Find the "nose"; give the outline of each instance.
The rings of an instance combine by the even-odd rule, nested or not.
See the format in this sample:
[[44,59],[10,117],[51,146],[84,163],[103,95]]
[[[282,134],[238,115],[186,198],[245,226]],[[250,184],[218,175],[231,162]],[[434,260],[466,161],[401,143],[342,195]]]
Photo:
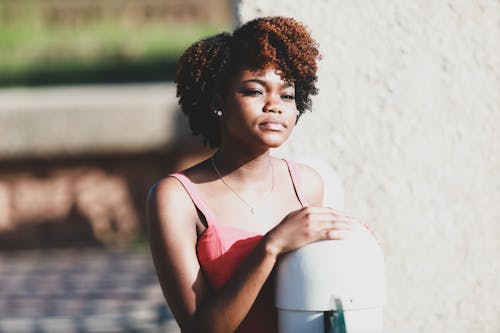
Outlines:
[[264,112],[269,112],[281,114],[283,111],[280,102],[281,101],[280,97],[275,94],[269,94],[264,106],[263,109]]

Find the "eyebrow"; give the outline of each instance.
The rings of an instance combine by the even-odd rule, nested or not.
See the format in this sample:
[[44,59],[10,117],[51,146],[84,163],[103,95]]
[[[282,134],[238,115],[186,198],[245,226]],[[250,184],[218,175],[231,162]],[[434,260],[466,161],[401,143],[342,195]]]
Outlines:
[[[257,79],[251,79],[243,81],[243,83],[247,83],[252,82],[257,83],[264,86],[267,85],[267,82],[263,80]],[[291,82],[285,81],[285,83],[283,85],[284,88],[293,87],[294,87],[294,84]]]

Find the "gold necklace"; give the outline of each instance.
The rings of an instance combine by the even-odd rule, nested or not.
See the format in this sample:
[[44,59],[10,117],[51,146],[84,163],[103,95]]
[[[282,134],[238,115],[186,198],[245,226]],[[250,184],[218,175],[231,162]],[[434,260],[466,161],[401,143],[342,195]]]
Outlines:
[[[256,214],[255,213],[255,206],[250,205],[247,201],[230,186],[224,179],[222,175],[218,169],[215,163],[214,155],[212,155],[211,160],[212,165],[215,171],[224,185],[242,202],[249,208],[252,215]],[[273,193],[275,180],[274,167],[271,161],[270,163],[272,171],[272,180],[271,189],[265,197],[266,198]],[[261,201],[265,200],[263,198]]]

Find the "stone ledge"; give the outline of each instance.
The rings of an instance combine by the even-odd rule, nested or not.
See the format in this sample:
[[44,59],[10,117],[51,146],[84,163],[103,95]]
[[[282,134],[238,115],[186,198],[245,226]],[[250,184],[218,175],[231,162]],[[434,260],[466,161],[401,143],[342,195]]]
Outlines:
[[174,83],[156,83],[151,84],[98,85],[86,86],[70,86],[42,88],[16,88],[0,90],[0,160],[19,159],[24,158],[74,156],[86,154],[115,154],[166,151],[172,148],[174,143],[179,143],[189,135],[184,117],[178,110]]

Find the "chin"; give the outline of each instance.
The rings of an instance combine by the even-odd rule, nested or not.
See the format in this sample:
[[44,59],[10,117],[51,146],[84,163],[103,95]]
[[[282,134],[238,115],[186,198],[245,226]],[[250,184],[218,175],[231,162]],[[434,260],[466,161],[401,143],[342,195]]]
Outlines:
[[276,138],[270,139],[272,138],[267,138],[263,140],[262,139],[262,144],[269,148],[277,148],[284,144],[285,143],[287,138]]
[[283,142],[279,143],[273,144],[270,144],[266,146],[270,149],[275,148],[280,148],[278,147],[282,146]]
[[260,134],[255,137],[255,139],[259,146],[264,147],[268,149],[273,148],[277,148],[283,145],[287,140],[289,136],[290,132],[277,132],[275,133],[258,133]]

